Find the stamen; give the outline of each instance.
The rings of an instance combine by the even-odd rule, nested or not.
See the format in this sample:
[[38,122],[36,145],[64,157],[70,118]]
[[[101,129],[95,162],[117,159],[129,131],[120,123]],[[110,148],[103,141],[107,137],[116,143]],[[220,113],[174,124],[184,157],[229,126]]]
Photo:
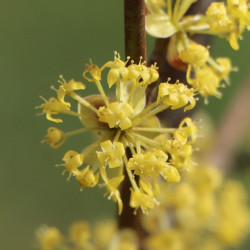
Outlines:
[[115,62],[118,56],[119,58],[119,55],[117,51],[114,51],[114,60]]
[[52,85],[51,84],[50,88],[55,91],[57,92],[58,90]]
[[139,65],[141,65],[141,62],[143,58],[144,57],[140,56],[139,61]]
[[[65,164],[56,164],[55,167],[58,167],[65,166]],[[66,171],[65,170],[65,172],[66,172]]]
[[44,102],[48,102],[47,101],[43,96],[39,96],[39,98],[43,100]]
[[[59,79],[62,79],[57,81],[59,82],[57,83],[63,84],[67,83],[63,76],[64,75],[59,75]],[[61,80],[62,80],[62,81],[61,82]]]
[[126,59],[127,59],[125,62],[125,66],[127,64],[131,57],[129,56],[128,55]]

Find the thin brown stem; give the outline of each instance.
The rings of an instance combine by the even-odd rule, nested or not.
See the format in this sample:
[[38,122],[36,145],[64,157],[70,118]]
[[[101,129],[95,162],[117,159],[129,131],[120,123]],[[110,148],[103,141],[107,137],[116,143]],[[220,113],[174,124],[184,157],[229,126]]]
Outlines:
[[[125,38],[125,57],[130,56],[130,59],[137,63],[138,63],[141,56],[145,61],[146,57],[146,45],[145,22],[145,5],[144,0],[124,0],[124,16]],[[121,195],[124,205],[123,211],[119,219],[119,228],[132,228],[138,231],[139,219],[138,214],[134,215],[133,209],[129,206],[130,196],[130,187],[131,187],[129,179],[125,171],[124,173],[125,177],[123,184],[120,191]],[[132,153],[128,149],[126,153],[129,159]]]
[[145,61],[146,57],[146,44],[145,21],[145,5],[144,0],[124,0],[124,11],[125,45],[125,55],[128,56],[137,63],[139,62],[139,58],[142,57]]
[[[124,13],[125,35],[125,57],[130,56],[130,59],[137,63],[139,62],[141,56],[144,61],[146,58],[146,45],[145,22],[145,5],[144,0],[124,0]],[[125,178],[122,184],[120,191],[121,196],[124,205],[122,214],[118,217],[118,227],[121,229],[128,228],[132,229],[136,231],[139,238],[142,239],[143,235],[140,220],[140,213],[134,214],[134,210],[130,206],[130,191],[131,185],[126,171],[124,171]],[[128,158],[132,157],[131,156],[131,152],[128,148],[126,153]]]

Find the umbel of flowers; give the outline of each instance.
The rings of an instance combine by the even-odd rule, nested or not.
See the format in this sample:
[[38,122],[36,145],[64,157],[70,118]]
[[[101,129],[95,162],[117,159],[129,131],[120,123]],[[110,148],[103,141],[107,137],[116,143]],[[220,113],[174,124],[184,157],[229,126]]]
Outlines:
[[[99,135],[98,139],[80,153],[71,149],[62,157],[63,163],[59,165],[64,167],[64,171],[69,173],[68,181],[71,176],[77,179],[82,189],[95,187],[98,183],[100,187],[106,186],[108,197],[119,203],[119,213],[122,213],[123,204],[118,187],[123,181],[126,173],[132,186],[129,191],[131,193],[130,206],[136,210],[140,207],[144,213],[159,203],[155,197],[159,190],[157,182],[160,177],[168,182],[180,182],[180,171],[187,170],[193,165],[191,158],[193,149],[192,145],[196,138],[197,128],[194,122],[189,117],[182,120],[178,128],[163,128],[156,116],[157,113],[169,108],[173,110],[181,108],[185,111],[195,107],[197,90],[178,82],[171,84],[169,82],[159,83],[157,99],[146,106],[146,89],[152,83],[158,80],[159,75],[155,64],[148,68],[144,62],[128,64],[129,57],[126,61],[121,60],[119,55],[115,51],[114,61],[109,61],[100,67],[90,62],[82,76],[91,84],[95,84],[100,94],[83,97],[78,91],[84,92],[86,87],[84,83],[73,80],[67,81],[60,75],[59,88],[52,87],[56,92],[56,97],[52,97],[47,100],[43,98],[44,102],[38,107],[50,122],[61,123],[62,119],[57,117],[58,113],[77,117],[84,127],[68,132],[64,132],[55,127],[50,127],[43,141],[49,143],[51,147],[55,149],[59,147],[71,136],[88,131],[92,131]],[[104,70],[108,70],[106,83],[110,88],[115,87],[115,97],[111,98],[107,96],[102,85],[102,74]],[[78,111],[72,110],[70,100],[78,102]]]
[[[158,198],[161,203],[156,209],[150,211],[148,215],[142,215],[141,220],[143,229],[147,232],[147,236],[141,242],[143,249],[150,250],[165,250],[166,248],[172,250],[191,250],[189,249],[219,250],[231,248],[237,249],[249,232],[250,222],[250,212],[247,203],[247,193],[239,181],[228,179],[223,181],[223,176],[214,168],[210,166],[204,166],[199,164],[199,167],[194,167],[191,174],[185,175],[182,180],[178,185],[171,184],[164,182],[160,182],[160,187],[162,191],[159,195]],[[92,225],[85,221],[78,221],[70,226],[68,235],[63,235],[57,228],[53,227],[41,226],[37,232],[38,242],[41,250],[72,249],[88,249],[92,250],[103,249],[140,249],[138,236],[134,230],[130,229],[118,229],[116,223],[111,220],[104,220]]]
[[146,30],[148,34],[158,38],[169,38],[169,40],[166,57],[170,65],[181,70],[187,71],[187,82],[196,89],[198,89],[201,96],[205,97],[205,101],[208,102],[207,96],[214,95],[219,98],[222,95],[218,89],[229,83],[228,74],[233,69],[231,64],[230,59],[221,57],[216,59],[211,58],[208,48],[192,40],[192,35],[197,34],[202,34],[215,35],[227,39],[234,50],[239,50],[238,40],[242,38],[242,35],[245,29],[250,27],[250,14],[248,1],[244,0],[227,0],[227,5],[223,2],[213,2],[207,9],[205,14],[185,15],[190,7],[196,0],[177,1],[167,0],[145,0],[147,8],[149,13],[146,17]]
[[153,36],[163,38],[175,36],[179,36],[183,43],[189,43],[185,38],[187,34],[208,34],[226,38],[234,50],[238,50],[239,48],[238,40],[242,38],[243,31],[250,26],[250,17],[249,4],[248,0],[227,0],[227,5],[223,2],[214,2],[210,4],[205,14],[185,15],[192,4],[199,0],[190,0],[182,1],[178,0],[174,1],[170,0],[144,0],[150,13],[146,18],[146,26],[147,32]]

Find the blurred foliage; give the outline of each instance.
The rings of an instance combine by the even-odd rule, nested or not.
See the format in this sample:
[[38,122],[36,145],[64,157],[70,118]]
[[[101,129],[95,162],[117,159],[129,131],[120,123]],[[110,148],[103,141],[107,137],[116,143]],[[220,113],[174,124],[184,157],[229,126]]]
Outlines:
[[[99,0],[76,0],[72,1],[64,0],[10,0],[1,2],[0,19],[1,41],[0,39],[1,55],[0,61],[1,75],[1,117],[0,186],[1,207],[0,220],[1,249],[8,250],[16,249],[21,250],[34,249],[34,230],[43,223],[63,229],[73,222],[82,219],[97,220],[106,216],[112,217],[115,211],[114,204],[103,197],[104,191],[97,189],[80,192],[77,184],[72,181],[67,184],[65,176],[61,176],[61,170],[54,167],[55,163],[61,163],[62,154],[68,149],[67,144],[55,151],[39,143],[46,132],[49,122],[42,117],[36,117],[34,107],[42,103],[37,96],[42,95],[47,98],[53,94],[48,86],[56,84],[59,74],[63,74],[66,79],[74,78],[78,80],[83,80],[81,75],[85,65],[91,57],[95,63],[100,64],[113,57],[113,51],[117,50],[124,56],[123,27],[123,1],[111,0],[107,1]],[[234,65],[239,66],[240,71],[232,74],[232,85],[226,89],[222,100],[210,99],[210,105],[205,108],[213,115],[214,119],[218,121],[222,112],[239,86],[247,71],[250,53],[248,48],[250,35],[246,33],[239,52],[233,52],[225,40],[216,40],[213,50],[216,56],[231,56]],[[73,138],[69,144],[75,145],[75,150],[81,150],[92,138],[84,136],[81,141],[77,138]],[[153,39],[148,37],[149,53],[153,46]],[[74,125],[77,129],[81,124],[74,119]],[[64,124],[72,127],[72,123]]]

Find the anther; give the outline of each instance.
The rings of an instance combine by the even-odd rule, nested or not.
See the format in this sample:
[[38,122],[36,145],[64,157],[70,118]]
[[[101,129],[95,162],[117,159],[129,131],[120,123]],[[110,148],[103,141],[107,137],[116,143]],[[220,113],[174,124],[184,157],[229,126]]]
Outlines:
[[50,88],[55,91],[57,91],[57,89],[52,85],[51,84]]

